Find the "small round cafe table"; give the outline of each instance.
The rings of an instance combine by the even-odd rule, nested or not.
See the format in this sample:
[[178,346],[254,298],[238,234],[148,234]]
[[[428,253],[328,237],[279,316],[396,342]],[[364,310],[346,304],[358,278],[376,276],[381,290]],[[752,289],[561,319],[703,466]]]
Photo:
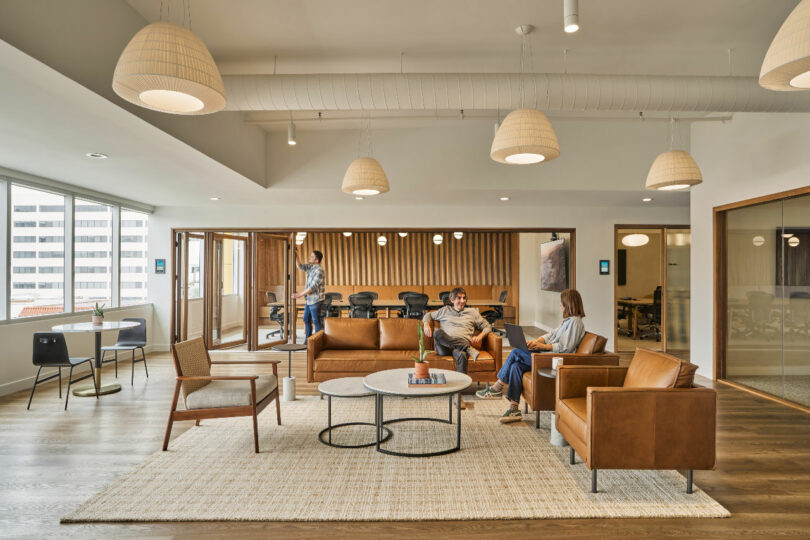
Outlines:
[[[84,333],[93,332],[95,335],[94,347],[95,371],[95,379],[99,395],[103,395],[115,393],[121,390],[121,385],[116,383],[104,386],[101,383],[101,371],[102,367],[101,358],[101,332],[117,330],[138,326],[139,322],[129,321],[109,321],[98,325],[88,322],[57,325],[52,327],[52,331],[64,333]],[[81,397],[95,397],[96,394],[93,386],[74,388],[73,395]]]

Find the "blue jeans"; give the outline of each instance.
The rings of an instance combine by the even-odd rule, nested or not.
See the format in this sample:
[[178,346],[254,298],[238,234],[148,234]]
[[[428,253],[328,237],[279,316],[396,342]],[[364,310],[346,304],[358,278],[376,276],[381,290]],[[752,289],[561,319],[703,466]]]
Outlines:
[[308,339],[313,333],[312,325],[315,327],[314,331],[317,332],[321,330],[323,326],[323,322],[320,315],[321,311],[322,301],[314,304],[307,304],[304,311],[303,320],[305,327],[305,337]]
[[508,385],[506,396],[508,400],[519,403],[521,398],[522,386],[522,377],[525,372],[531,370],[531,353],[517,349],[513,349],[498,374],[498,379],[502,381]]

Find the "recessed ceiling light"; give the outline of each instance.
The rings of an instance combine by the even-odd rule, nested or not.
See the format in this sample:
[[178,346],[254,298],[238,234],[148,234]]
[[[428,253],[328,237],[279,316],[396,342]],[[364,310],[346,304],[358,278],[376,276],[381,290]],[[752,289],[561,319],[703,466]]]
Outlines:
[[646,197],[642,199],[642,202],[651,202],[653,199],[650,197]]
[[90,153],[86,153],[86,157],[93,159],[106,159],[109,157],[106,154],[97,152],[88,152]]
[[212,201],[218,201],[221,199],[218,197],[210,197],[209,199]]
[[356,196],[355,199],[358,200],[364,200],[365,197],[360,196]]
[[500,197],[500,201],[508,201],[510,200],[509,197]]
[[352,236],[352,232],[343,232],[342,234],[346,237],[350,237]]

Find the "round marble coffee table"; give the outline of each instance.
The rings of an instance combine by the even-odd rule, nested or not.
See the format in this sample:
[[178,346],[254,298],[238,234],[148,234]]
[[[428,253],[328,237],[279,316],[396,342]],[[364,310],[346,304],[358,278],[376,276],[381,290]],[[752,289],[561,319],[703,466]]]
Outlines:
[[[322,395],[326,395],[328,399],[328,427],[318,433],[318,437],[321,442],[329,446],[344,448],[359,448],[373,446],[378,444],[376,440],[369,443],[352,445],[345,445],[332,443],[332,430],[336,428],[347,426],[360,425],[377,426],[375,423],[365,422],[348,422],[332,425],[332,397],[351,398],[369,397],[376,394],[366,389],[363,384],[363,377],[347,377],[345,378],[332,379],[319,384],[318,390]],[[386,441],[393,435],[389,428],[382,427],[387,433],[381,442]],[[328,434],[328,441],[323,439],[325,434]]]
[[[448,370],[438,369],[430,369],[431,373],[443,373],[447,382],[446,386],[408,387],[408,373],[413,372],[413,368],[400,368],[373,373],[363,378],[363,386],[376,394],[376,405],[375,416],[377,428],[376,450],[384,454],[409,457],[427,457],[448,454],[460,450],[461,426],[461,392],[467,389],[472,383],[472,379],[466,374]],[[456,445],[452,448],[423,453],[399,452],[382,448],[381,444],[386,440],[381,437],[386,425],[399,422],[414,421],[428,421],[449,424],[453,423],[453,396],[457,396],[456,404],[457,412],[457,428]],[[414,398],[448,396],[449,415],[448,419],[428,417],[420,417],[384,419],[384,396],[395,396],[405,398]]]

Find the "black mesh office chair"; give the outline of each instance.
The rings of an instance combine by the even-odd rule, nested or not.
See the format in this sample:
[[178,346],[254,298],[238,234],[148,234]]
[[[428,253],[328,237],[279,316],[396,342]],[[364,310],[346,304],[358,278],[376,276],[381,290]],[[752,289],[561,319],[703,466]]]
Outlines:
[[376,318],[376,309],[373,305],[374,298],[370,295],[366,293],[357,293],[349,296],[348,300],[351,306],[349,316],[352,318]]
[[639,311],[646,319],[646,323],[642,329],[647,331],[640,335],[640,339],[646,339],[650,337],[655,337],[656,341],[661,341],[661,331],[660,329],[662,313],[662,289],[659,285],[654,292],[652,306],[643,306]]
[[373,301],[378,299],[378,294],[377,292],[367,291],[362,291],[355,294],[361,294],[366,295],[372,297]]
[[[269,317],[270,321],[279,324],[279,329],[271,331],[266,334],[266,339],[271,339],[272,334],[279,334],[279,338],[283,340],[284,339],[284,315],[283,306],[271,306]],[[277,298],[275,293],[267,291],[266,296],[268,304],[277,303]]]
[[[412,295],[418,295],[422,294],[417,292],[411,291],[405,291],[398,293],[398,300],[404,300],[405,296]],[[401,318],[405,318],[407,314],[407,307],[397,308],[398,313]]]
[[[494,325],[497,320],[503,320],[504,312],[503,306],[493,306],[493,309],[482,312],[481,316],[489,322],[492,327],[494,332],[501,335],[505,335],[504,331],[499,329],[495,329]],[[504,303],[509,292],[505,290],[499,294],[499,302]]]
[[799,333],[810,334],[810,293],[801,291],[790,292],[789,300],[790,320],[788,331],[792,333]]
[[320,326],[323,327],[323,319],[328,316],[329,310],[331,309],[331,305],[333,300],[333,298],[329,296],[325,296],[324,300],[322,301],[321,306],[319,313],[320,321]]
[[[59,398],[61,398],[61,367],[69,367],[68,384],[64,409],[67,410],[71,384],[92,377],[97,399],[98,399],[98,389],[96,385],[94,368],[91,357],[70,357],[63,334],[52,332],[35,332],[33,338],[33,365],[38,366],[38,369],[29,399],[27,409],[30,409],[31,402],[37,385],[57,377],[59,378]],[[90,374],[74,379],[72,377],[73,368],[86,362],[90,365]],[[43,367],[58,367],[58,372],[40,380],[39,376]]]
[[340,317],[340,307],[330,305],[334,302],[343,300],[343,297],[341,293],[333,292],[329,292],[325,293],[325,298],[331,298],[329,307],[326,312],[326,317]]
[[772,309],[772,305],[775,299],[774,294],[761,291],[748,291],[746,294],[748,302],[749,319],[746,337],[757,335],[768,337],[779,333],[778,324],[771,324]]
[[407,294],[403,299],[407,308],[406,309],[405,318],[414,319],[423,319],[429,300],[429,295],[417,293]]
[[[628,336],[632,336],[633,332],[630,326],[631,309],[626,305],[620,304],[617,309],[617,331],[618,335]],[[620,323],[623,319],[627,323],[626,327],[622,327]]]
[[[115,345],[101,347],[102,353],[101,363],[115,362],[115,374],[117,379],[118,371],[118,351],[132,351],[132,362],[131,385],[134,384],[134,370],[136,362],[143,362],[146,375],[148,379],[148,371],[144,347],[147,345],[146,324],[146,320],[142,318],[124,318],[123,321],[139,322],[139,326],[120,330]],[[106,352],[114,352],[114,358],[105,359]],[[139,348],[141,352],[141,357],[136,360],[135,353]]]
[[450,298],[451,291],[441,291],[438,296],[440,301],[442,301],[444,305],[451,305]]

